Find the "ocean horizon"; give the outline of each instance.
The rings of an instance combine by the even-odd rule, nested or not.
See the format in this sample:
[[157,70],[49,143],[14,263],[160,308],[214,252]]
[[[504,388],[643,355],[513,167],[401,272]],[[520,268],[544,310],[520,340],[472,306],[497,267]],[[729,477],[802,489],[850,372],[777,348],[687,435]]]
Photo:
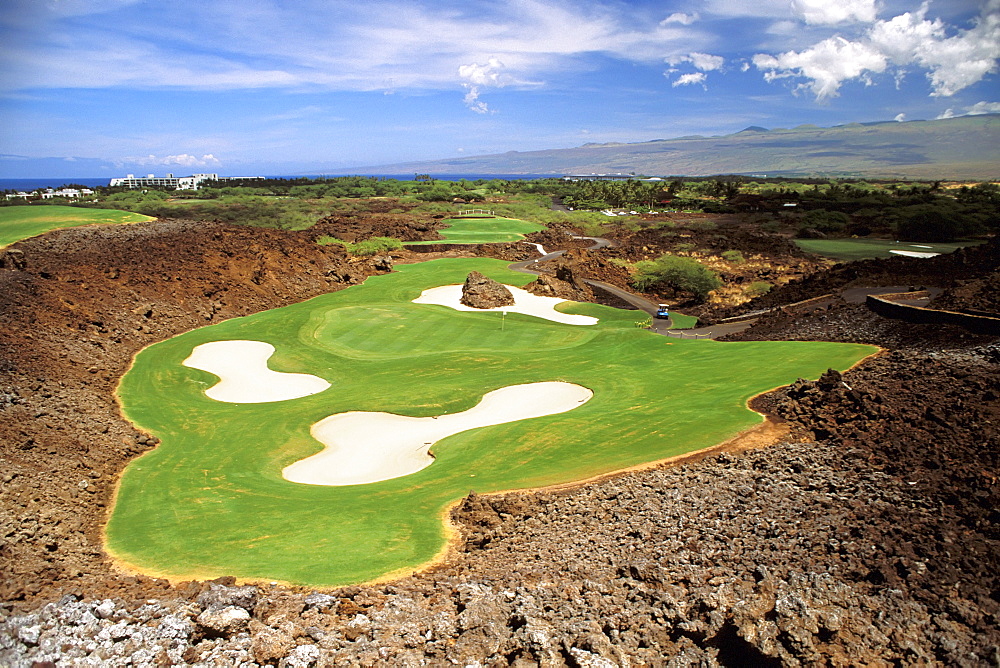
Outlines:
[[[0,191],[29,191],[45,188],[58,188],[69,185],[79,185],[92,188],[98,186],[108,186],[111,179],[107,177],[53,177],[49,178],[12,178],[0,179]],[[481,179],[488,180],[494,179],[511,180],[532,180],[548,178],[560,178],[562,174],[433,174],[429,174],[434,180],[451,181],[467,180],[472,181]],[[358,176],[402,180],[413,180],[415,174],[390,174],[350,173],[327,174],[265,175],[271,179],[288,179],[309,178],[313,179]]]

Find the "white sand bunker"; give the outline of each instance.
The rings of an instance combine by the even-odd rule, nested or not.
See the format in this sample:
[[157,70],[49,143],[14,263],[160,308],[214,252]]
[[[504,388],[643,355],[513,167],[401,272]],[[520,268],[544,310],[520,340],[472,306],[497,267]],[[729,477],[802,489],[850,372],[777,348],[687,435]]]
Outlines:
[[920,258],[928,258],[935,257],[939,255],[939,253],[929,252],[924,252],[901,250],[889,250],[890,253],[909,257]]
[[335,486],[373,483],[412,474],[430,465],[435,460],[428,452],[434,443],[446,437],[471,429],[566,412],[586,403],[594,395],[590,389],[570,383],[553,381],[509,386],[487,393],[479,404],[467,411],[435,417],[415,418],[380,412],[350,412],[333,415],[314,424],[311,430],[312,436],[326,446],[323,451],[286,467],[282,472],[283,478],[298,483]]
[[197,346],[181,364],[217,375],[221,380],[205,392],[207,396],[218,401],[232,403],[265,403],[299,398],[321,392],[330,387],[330,382],[310,374],[276,372],[267,367],[267,360],[275,353],[275,348],[266,342],[245,340],[211,342]]
[[479,312],[504,311],[529,315],[564,324],[577,325],[592,325],[598,323],[598,318],[589,316],[565,314],[555,310],[555,305],[568,300],[534,295],[520,288],[509,285],[505,286],[511,291],[515,301],[515,305],[488,309],[478,309],[461,304],[462,285],[447,285],[426,290],[412,303],[441,305],[462,311],[475,311]]

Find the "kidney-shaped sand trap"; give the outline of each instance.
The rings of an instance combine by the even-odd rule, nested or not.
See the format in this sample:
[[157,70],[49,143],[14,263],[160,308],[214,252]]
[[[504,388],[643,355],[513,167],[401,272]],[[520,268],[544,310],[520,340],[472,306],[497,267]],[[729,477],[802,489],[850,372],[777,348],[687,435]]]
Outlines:
[[314,424],[311,430],[313,436],[327,447],[321,452],[283,468],[282,476],[289,481],[306,484],[339,486],[372,483],[412,474],[430,465],[435,460],[428,452],[434,443],[446,437],[471,429],[566,412],[586,403],[594,394],[590,389],[570,383],[551,381],[509,386],[487,393],[478,405],[463,412],[432,417],[416,418],[381,412],[350,412],[333,415]]
[[205,392],[207,396],[218,401],[230,403],[265,403],[299,398],[321,392],[330,387],[330,382],[310,374],[276,372],[267,367],[267,360],[275,353],[275,348],[267,342],[244,340],[210,342],[196,346],[189,357],[181,364],[217,375],[221,380]]
[[517,287],[507,285],[515,301],[515,305],[488,309],[478,309],[461,303],[463,285],[447,285],[425,290],[413,303],[442,305],[461,311],[477,311],[481,312],[504,311],[529,315],[565,324],[576,325],[592,325],[598,323],[598,318],[589,316],[566,314],[555,310],[555,305],[568,300],[554,297],[537,296]]

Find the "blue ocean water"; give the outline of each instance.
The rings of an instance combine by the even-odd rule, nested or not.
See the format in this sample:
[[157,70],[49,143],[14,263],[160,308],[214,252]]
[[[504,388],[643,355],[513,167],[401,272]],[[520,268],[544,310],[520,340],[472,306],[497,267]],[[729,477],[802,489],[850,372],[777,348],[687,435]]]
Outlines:
[[51,178],[17,179],[0,179],[0,191],[7,190],[23,191],[28,192],[38,189],[51,188],[58,188],[65,185],[76,184],[88,187],[101,186],[106,186],[110,183],[108,178],[100,177],[102,178]]
[[[106,176],[98,178],[51,178],[17,179],[0,179],[0,190],[31,191],[36,189],[51,188],[58,188],[65,185],[74,184],[90,187],[109,185],[109,180]],[[530,180],[546,178],[556,178],[562,175],[511,174],[429,174],[434,180],[457,181],[464,179],[471,181],[482,179],[489,180],[493,179],[510,180]],[[270,176],[266,178],[284,178],[289,179],[304,178],[331,178],[339,176],[361,176],[405,180],[413,180],[415,174],[383,174],[344,173],[340,174],[322,174]]]

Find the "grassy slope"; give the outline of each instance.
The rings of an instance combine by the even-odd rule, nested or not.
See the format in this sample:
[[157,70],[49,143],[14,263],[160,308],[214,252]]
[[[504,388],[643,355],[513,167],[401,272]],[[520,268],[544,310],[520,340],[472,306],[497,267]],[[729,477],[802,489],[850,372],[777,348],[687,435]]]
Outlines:
[[877,258],[888,258],[897,256],[889,250],[901,250],[918,252],[949,253],[961,247],[982,243],[981,241],[944,243],[902,242],[878,239],[796,239],[795,243],[803,250],[836,260],[848,261]]
[[147,216],[129,212],[105,209],[92,209],[55,205],[42,206],[13,206],[0,208],[0,248],[27,238],[40,235],[51,230],[92,224],[117,224],[139,222],[152,219]]
[[413,242],[406,245],[422,245],[442,243],[465,244],[496,243],[522,241],[525,235],[545,229],[543,225],[509,218],[454,218],[443,220],[450,226],[440,231],[445,240]]
[[[118,390],[127,417],[164,440],[158,448],[133,462],[124,474],[107,534],[111,552],[149,572],[185,577],[231,575],[325,586],[357,582],[430,560],[445,544],[442,509],[471,490],[486,492],[564,482],[671,456],[717,443],[760,420],[744,406],[749,396],[801,377],[816,377],[830,366],[843,370],[874,350],[870,346],[804,342],[745,343],[669,340],[634,327],[635,313],[589,304],[575,304],[565,310],[601,317],[600,325],[575,328],[512,313],[501,332],[499,314],[461,313],[443,307],[408,303],[426,287],[461,282],[472,268],[509,284],[522,284],[532,277],[508,271],[500,261],[481,259],[451,259],[399,267],[398,273],[370,278],[362,285],[291,306],[202,328],[155,345],[140,353]],[[280,478],[281,468],[320,449],[309,435],[309,425],[333,413],[351,410],[385,411],[421,417],[471,409],[484,393],[505,385],[563,379],[594,389],[594,399],[569,413],[464,432],[435,445],[436,463],[414,475],[369,485],[328,487],[293,484]],[[202,392],[216,377],[179,364],[196,345],[209,341],[242,338],[268,341],[278,348],[269,365],[278,371],[314,373],[331,381],[331,389],[311,397],[271,404],[235,405],[211,401]]]

